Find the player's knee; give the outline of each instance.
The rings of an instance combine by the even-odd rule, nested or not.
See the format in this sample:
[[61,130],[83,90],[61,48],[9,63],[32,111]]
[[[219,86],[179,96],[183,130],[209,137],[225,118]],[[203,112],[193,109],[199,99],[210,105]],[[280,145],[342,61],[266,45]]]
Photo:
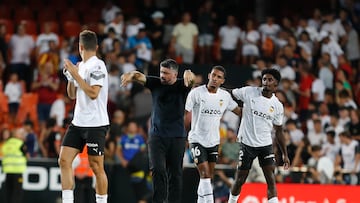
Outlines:
[[103,170],[103,163],[102,165],[99,161],[93,160],[91,161],[89,161],[90,168],[91,168],[95,175],[100,174]]
[[71,167],[72,162],[64,157],[65,156],[59,156],[58,161],[59,166],[62,167]]

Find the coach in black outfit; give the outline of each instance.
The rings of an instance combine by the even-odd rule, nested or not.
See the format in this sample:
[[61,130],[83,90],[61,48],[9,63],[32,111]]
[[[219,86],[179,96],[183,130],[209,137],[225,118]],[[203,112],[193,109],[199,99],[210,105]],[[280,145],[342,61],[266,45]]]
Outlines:
[[182,164],[185,147],[186,137],[184,126],[184,107],[187,94],[190,90],[195,76],[190,70],[185,69],[183,79],[178,79],[178,65],[173,59],[166,59],[160,63],[160,77],[150,76],[146,76],[138,71],[134,71],[121,75],[121,81],[123,86],[134,81],[139,83],[150,89],[152,93],[152,99],[153,103],[151,121],[150,136],[148,142],[150,165],[152,171],[154,192],[153,195],[153,203],[163,203],[167,201],[170,203],[181,202],[182,180]]

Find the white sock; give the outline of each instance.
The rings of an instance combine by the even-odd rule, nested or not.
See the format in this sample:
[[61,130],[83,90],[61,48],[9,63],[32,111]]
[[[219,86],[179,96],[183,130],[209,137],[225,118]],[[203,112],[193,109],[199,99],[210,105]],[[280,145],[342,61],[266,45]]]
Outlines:
[[228,203],[237,203],[237,201],[239,197],[239,195],[233,196],[235,195],[230,194],[232,193],[230,192]]
[[73,203],[74,201],[74,199],[73,190],[62,190],[62,203]]
[[204,203],[205,201],[203,195],[202,188],[203,188],[202,184],[203,186],[203,181],[200,181],[203,179],[200,179],[200,180],[197,191],[198,196],[197,203]]
[[268,203],[278,203],[278,198],[276,197],[274,197],[270,199],[269,198]]
[[96,203],[107,203],[107,199],[108,195],[107,194],[103,195],[100,195],[96,194]]
[[210,178],[206,178],[204,179],[200,179],[200,182],[202,182],[201,187],[202,185],[202,192],[204,199],[206,203],[214,203],[213,190],[211,183],[211,179]]

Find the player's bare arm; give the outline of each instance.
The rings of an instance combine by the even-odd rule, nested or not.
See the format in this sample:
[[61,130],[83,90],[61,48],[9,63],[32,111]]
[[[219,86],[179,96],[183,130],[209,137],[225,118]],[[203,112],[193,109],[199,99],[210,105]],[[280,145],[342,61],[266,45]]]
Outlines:
[[127,73],[126,73],[121,76],[121,86],[125,86],[132,82],[136,82],[142,85],[144,85],[146,82],[146,76],[142,73],[138,71],[132,71]]
[[185,70],[183,75],[184,81],[184,85],[187,87],[192,87],[194,83],[195,75],[191,70]]
[[238,106],[236,108],[232,110],[232,112],[239,116],[243,115],[242,114],[242,108]]
[[67,93],[69,98],[73,100],[76,99],[76,88],[73,82],[68,82],[67,87]]
[[282,153],[282,157],[284,164],[284,169],[288,169],[290,165],[290,160],[289,160],[286,146],[285,137],[283,133],[283,129],[282,126],[274,125],[275,131],[275,136],[276,140],[280,147]]
[[78,73],[78,69],[70,60],[66,59],[65,58],[65,63],[64,68],[72,75],[73,79],[77,82],[79,86],[85,93],[88,96],[92,99],[96,99],[100,91],[101,88],[102,87],[97,85],[91,86],[85,82]]

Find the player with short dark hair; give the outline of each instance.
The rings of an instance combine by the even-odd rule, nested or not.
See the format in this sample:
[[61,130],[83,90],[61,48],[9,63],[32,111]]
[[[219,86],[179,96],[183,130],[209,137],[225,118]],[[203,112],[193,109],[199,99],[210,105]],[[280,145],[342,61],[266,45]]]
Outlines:
[[97,45],[97,38],[95,33],[88,30],[83,30],[79,36],[79,50],[82,60],[77,67],[65,58],[64,73],[68,80],[67,87],[68,96],[72,99],[76,99],[74,117],[66,132],[59,155],[59,163],[61,171],[62,197],[63,203],[71,203],[74,201],[73,192],[74,184],[72,163],[76,155],[81,152],[84,146],[87,145],[88,157],[90,166],[94,173],[96,178],[95,190],[97,203],[107,203],[108,184],[106,174],[104,170],[104,157],[105,137],[108,130],[109,122],[107,109],[108,93],[108,75],[106,67],[103,61],[96,57]]
[[278,203],[276,185],[274,172],[275,166],[275,156],[273,152],[273,142],[271,133],[274,127],[275,131],[275,138],[281,149],[285,169],[289,168],[290,162],[288,156],[282,127],[283,123],[283,119],[284,109],[282,104],[275,95],[275,93],[281,79],[281,76],[278,70],[274,69],[264,69],[261,74],[262,78],[262,87],[245,87],[232,90],[232,93],[235,98],[243,101],[244,105],[243,104],[242,120],[238,135],[238,139],[240,142],[239,161],[235,177],[235,181],[232,186],[228,203],[236,203],[240,194],[242,185],[244,184],[249,173],[253,161],[257,156],[268,186],[267,190],[268,200],[269,203]]
[[[231,111],[238,115],[242,114],[240,108],[228,92],[219,88],[225,81],[226,70],[221,66],[214,66],[208,76],[209,81],[208,81],[207,85],[202,85],[193,89],[188,95],[185,107],[186,114],[191,114],[191,129],[188,136],[188,140],[190,144],[191,153],[198,170],[200,177],[197,193],[198,195],[197,203],[214,202],[213,191],[211,180],[213,178],[215,165],[218,157],[218,147],[220,143],[220,121],[226,110]],[[189,118],[186,123],[190,123]],[[190,116],[186,116],[188,119]]]

